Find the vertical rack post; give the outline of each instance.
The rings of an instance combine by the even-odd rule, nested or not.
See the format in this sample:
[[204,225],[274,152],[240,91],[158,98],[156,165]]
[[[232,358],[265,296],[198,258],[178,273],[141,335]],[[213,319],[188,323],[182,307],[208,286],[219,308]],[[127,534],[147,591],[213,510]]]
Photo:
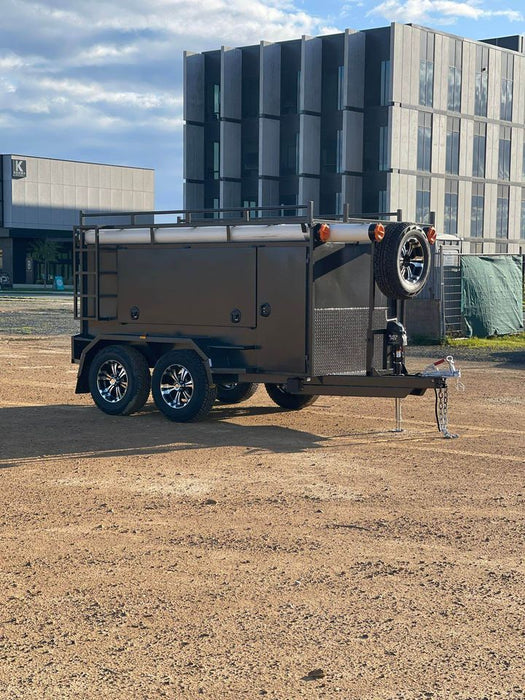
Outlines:
[[95,228],[95,276],[95,288],[94,311],[96,320],[100,320],[100,291],[99,287],[100,279],[99,268],[100,270],[99,249],[99,228],[97,225]]

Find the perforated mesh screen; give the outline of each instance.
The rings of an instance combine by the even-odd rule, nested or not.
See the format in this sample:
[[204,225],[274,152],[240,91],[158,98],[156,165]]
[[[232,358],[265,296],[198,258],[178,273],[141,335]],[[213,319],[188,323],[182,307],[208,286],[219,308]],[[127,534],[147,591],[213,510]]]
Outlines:
[[[366,370],[366,347],[368,320],[368,308],[328,308],[314,310],[313,346],[313,376],[336,374],[364,374]],[[386,325],[387,311],[386,307],[381,307],[374,310],[373,319],[373,329],[384,329]],[[376,367],[380,367],[382,360],[383,337],[379,335],[375,336],[374,353]]]

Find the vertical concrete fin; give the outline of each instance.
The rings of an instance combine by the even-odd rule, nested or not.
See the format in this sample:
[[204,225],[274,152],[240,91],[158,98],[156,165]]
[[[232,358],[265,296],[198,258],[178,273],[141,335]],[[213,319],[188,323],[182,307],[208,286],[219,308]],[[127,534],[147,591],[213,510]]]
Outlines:
[[352,32],[347,29],[345,33],[344,54],[344,92],[343,96],[344,102],[344,107],[348,107],[360,109],[364,108],[365,70],[365,47],[366,37],[364,33],[360,32]]
[[266,44],[261,41],[260,56],[260,82],[259,87],[260,91],[259,100],[260,98],[259,111],[261,115],[280,116],[281,88],[281,48],[280,44]]
[[204,75],[205,58],[203,54],[193,54],[184,51],[183,68],[184,95],[183,116],[185,121],[204,122],[204,116],[205,112],[204,105],[205,100]]
[[239,49],[228,49],[222,46],[221,51],[221,72],[220,76],[221,94],[220,116],[224,119],[241,119],[242,105],[242,51]]
[[301,72],[299,93],[299,112],[306,111],[321,112],[321,93],[322,59],[322,39],[318,37],[311,39],[303,36],[301,43]]

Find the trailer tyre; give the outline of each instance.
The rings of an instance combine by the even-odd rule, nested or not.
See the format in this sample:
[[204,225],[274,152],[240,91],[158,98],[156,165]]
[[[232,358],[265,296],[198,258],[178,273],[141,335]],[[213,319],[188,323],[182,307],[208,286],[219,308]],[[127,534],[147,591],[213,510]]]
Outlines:
[[389,299],[407,299],[415,296],[424,288],[430,272],[430,245],[424,232],[420,227],[404,223],[390,224],[385,227],[385,236],[382,242],[375,246],[374,257],[374,272],[376,281],[379,288]]
[[154,401],[157,407],[168,419],[178,422],[186,422],[202,420],[207,416],[216,398],[217,391],[215,386],[210,384],[206,370],[202,361],[194,351],[174,350],[162,355],[154,367],[152,378],[152,392]]
[[224,404],[235,404],[240,403],[248,399],[255,394],[258,387],[258,383],[238,382],[217,382],[217,400]]
[[148,364],[144,356],[135,348],[123,345],[114,345],[106,347],[98,352],[92,360],[89,371],[89,386],[92,398],[97,406],[104,412],[110,415],[128,415],[141,409],[149,397],[151,379]]
[[282,384],[265,384],[266,391],[271,399],[280,407],[290,410],[300,410],[313,404],[318,399],[318,395],[299,395],[288,392]]

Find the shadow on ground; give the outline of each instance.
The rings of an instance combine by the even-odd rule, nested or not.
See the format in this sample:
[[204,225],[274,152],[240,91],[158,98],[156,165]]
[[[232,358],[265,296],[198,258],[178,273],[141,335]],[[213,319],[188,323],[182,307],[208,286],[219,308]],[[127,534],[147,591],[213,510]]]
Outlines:
[[176,423],[168,421],[150,405],[141,412],[128,417],[108,416],[92,406],[51,405],[49,406],[13,407],[0,408],[2,427],[0,454],[0,468],[9,468],[34,459],[73,458],[77,459],[171,452],[181,450],[223,447],[242,447],[253,450],[275,453],[296,453],[319,447],[328,439],[311,433],[276,425],[264,425],[246,426],[223,421],[228,418],[268,415],[269,419],[283,411],[276,407],[216,407],[203,423]]
[[525,369],[525,351],[513,351],[504,351],[491,353],[490,359],[498,363],[499,366],[508,368]]
[[445,356],[452,355],[457,364],[463,361],[482,362],[491,362],[498,363],[498,366],[511,369],[522,369],[525,365],[525,350],[517,349],[496,350],[492,347],[481,347],[475,348],[465,347],[439,346],[410,346],[407,350],[407,355],[409,363],[414,358],[431,358],[435,360]]

